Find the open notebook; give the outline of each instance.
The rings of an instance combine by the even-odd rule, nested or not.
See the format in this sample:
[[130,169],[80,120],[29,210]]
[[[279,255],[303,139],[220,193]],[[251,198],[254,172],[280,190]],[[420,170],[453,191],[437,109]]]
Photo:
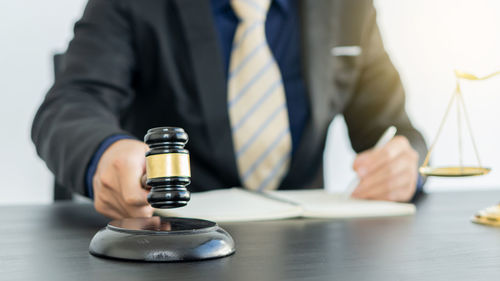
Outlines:
[[415,213],[415,206],[411,204],[380,201],[370,201],[350,199],[346,200],[339,194],[331,194],[322,189],[313,190],[274,191],[266,193],[258,193],[239,188],[230,188],[191,194],[191,199],[187,206],[175,209],[156,209],[156,213],[162,216],[170,216],[191,217],[212,220],[217,222],[271,220],[300,217],[323,218],[379,217],[384,216],[390,216],[409,215]]

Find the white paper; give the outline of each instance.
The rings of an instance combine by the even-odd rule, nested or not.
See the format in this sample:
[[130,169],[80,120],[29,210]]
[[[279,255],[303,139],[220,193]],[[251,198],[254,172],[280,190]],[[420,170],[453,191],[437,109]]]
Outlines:
[[364,217],[379,217],[388,216],[409,215],[415,213],[416,210],[414,204],[382,201],[362,200],[351,199],[345,200],[342,193],[328,193],[320,188],[313,190],[274,191],[270,193],[273,196],[297,203],[304,209],[302,216],[306,217],[327,218],[341,218]]
[[254,194],[239,188],[233,188],[229,189],[222,189],[197,193],[191,193],[191,199],[185,207],[174,209],[157,209],[155,212],[163,216],[174,216],[198,218],[210,220],[218,222],[241,221],[272,220],[296,217],[300,216],[302,212],[301,207],[266,198],[258,194]]
[[187,206],[175,209],[157,209],[156,213],[163,216],[173,216],[199,218],[220,222],[255,221],[260,220],[273,220],[300,217],[331,218],[376,217],[388,216],[409,215],[415,213],[415,205],[409,204],[382,201],[344,200],[340,194],[332,194],[322,190],[274,191],[266,193],[274,199],[261,194],[255,193],[238,188],[229,188],[191,194],[191,199]]

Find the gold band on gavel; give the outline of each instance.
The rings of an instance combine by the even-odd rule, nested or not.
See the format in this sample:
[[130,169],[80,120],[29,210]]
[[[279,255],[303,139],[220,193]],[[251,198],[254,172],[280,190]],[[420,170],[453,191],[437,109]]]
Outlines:
[[167,154],[159,154],[151,155],[146,157],[146,170],[148,179],[166,177],[190,177],[190,167],[189,154],[177,153],[169,153]]

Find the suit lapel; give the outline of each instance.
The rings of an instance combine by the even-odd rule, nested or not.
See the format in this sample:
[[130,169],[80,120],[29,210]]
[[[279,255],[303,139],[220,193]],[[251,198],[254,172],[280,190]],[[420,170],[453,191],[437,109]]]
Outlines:
[[219,171],[224,171],[224,175],[219,175],[226,178],[230,177],[233,183],[238,174],[233,149],[232,136],[230,130],[229,119],[227,111],[227,93],[222,56],[211,11],[210,1],[188,0],[175,0],[177,5],[188,43],[189,50],[193,67],[193,76],[197,90],[200,96],[200,103],[207,126],[208,143],[207,149],[212,149],[214,158],[218,160],[216,165],[221,165]]

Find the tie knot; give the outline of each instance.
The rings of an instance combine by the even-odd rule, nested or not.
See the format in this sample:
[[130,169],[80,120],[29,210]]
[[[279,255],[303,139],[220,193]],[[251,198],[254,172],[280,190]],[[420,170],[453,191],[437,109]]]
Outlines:
[[271,1],[272,0],[231,0],[230,2],[233,9],[238,18],[243,21],[253,21],[257,20],[264,21],[266,17]]

